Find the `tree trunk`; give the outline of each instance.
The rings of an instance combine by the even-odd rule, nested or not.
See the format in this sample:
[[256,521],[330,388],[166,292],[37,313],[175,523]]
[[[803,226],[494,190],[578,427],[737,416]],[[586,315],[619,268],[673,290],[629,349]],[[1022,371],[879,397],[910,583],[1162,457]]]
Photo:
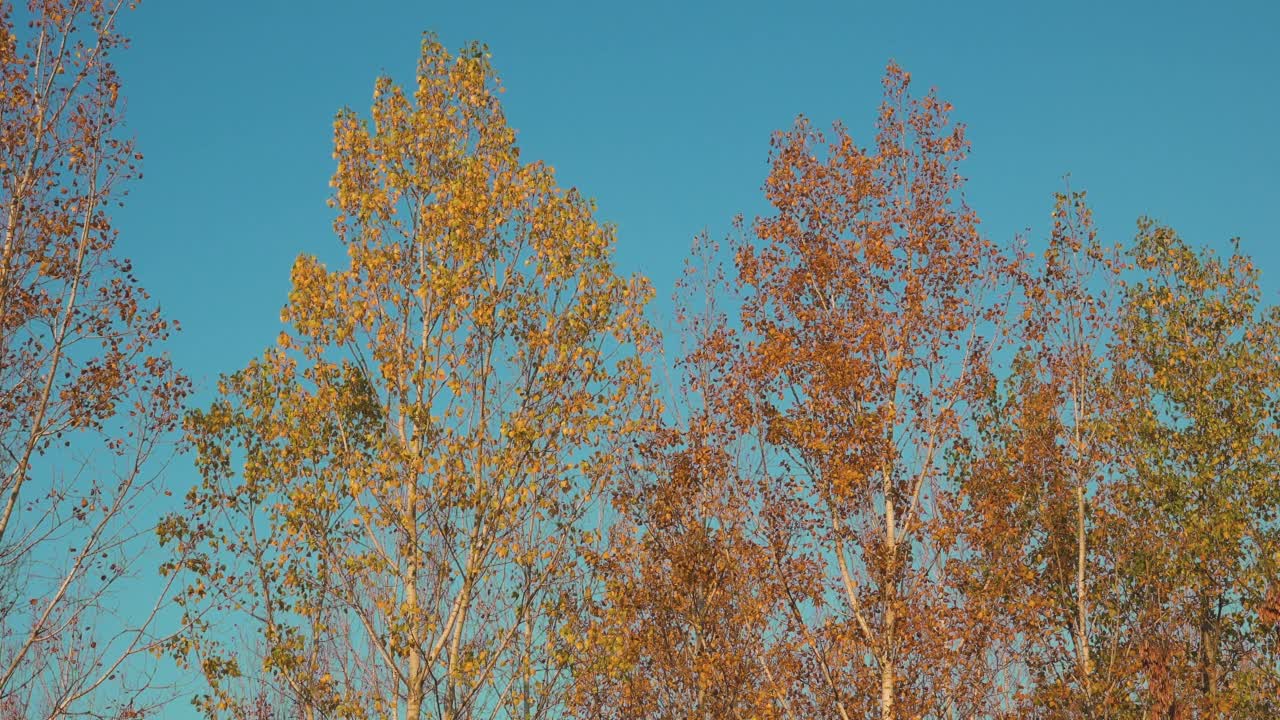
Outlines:
[[897,599],[897,557],[896,518],[892,495],[892,478],[890,470],[883,472],[883,490],[885,507],[886,549],[888,556],[884,586],[885,599],[884,620],[881,655],[881,720],[893,720],[895,716],[894,704],[895,696],[895,671],[894,644],[896,619],[895,606]]
[[1091,656],[1090,652],[1087,602],[1086,572],[1087,554],[1085,489],[1083,485],[1077,485],[1077,566],[1076,571],[1077,631],[1076,644],[1081,682],[1087,698],[1090,693]]

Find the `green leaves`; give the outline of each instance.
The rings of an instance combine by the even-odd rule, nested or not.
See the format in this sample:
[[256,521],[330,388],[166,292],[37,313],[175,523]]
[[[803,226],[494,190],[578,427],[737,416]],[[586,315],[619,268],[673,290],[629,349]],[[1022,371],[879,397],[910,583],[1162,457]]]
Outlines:
[[1194,250],[1168,228],[1143,219],[1131,254],[1146,275],[1126,293],[1121,335],[1114,352],[1117,380],[1126,402],[1116,436],[1117,449],[1127,461],[1130,482],[1122,510],[1133,525],[1141,529],[1142,547],[1136,553],[1152,579],[1145,599],[1164,620],[1165,631],[1183,638],[1167,671],[1196,692],[1187,694],[1189,704],[1207,713],[1232,712],[1251,703],[1251,696],[1240,687],[1279,686],[1274,645],[1258,632],[1257,612],[1276,575],[1273,553],[1280,544],[1280,532],[1269,509],[1280,501],[1280,435],[1275,411],[1280,395],[1280,364],[1275,360],[1280,334],[1280,314],[1262,305],[1257,270],[1236,244],[1228,258]]

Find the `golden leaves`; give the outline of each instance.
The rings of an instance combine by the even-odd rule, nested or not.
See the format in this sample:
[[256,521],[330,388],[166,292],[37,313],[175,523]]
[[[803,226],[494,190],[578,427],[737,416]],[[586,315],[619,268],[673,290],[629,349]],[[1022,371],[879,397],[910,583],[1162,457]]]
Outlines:
[[[641,351],[651,340],[642,307],[652,293],[644,281],[618,278],[610,262],[614,233],[594,218],[594,206],[574,191],[562,191],[544,166],[523,164],[495,97],[496,81],[485,54],[473,45],[454,57],[428,37],[412,98],[387,77],[377,81],[371,122],[344,111],[334,124],[336,234],[347,250],[347,266],[330,269],[311,256],[300,256],[292,269],[293,287],[281,318],[291,325],[264,358],[223,381],[217,413],[198,414],[191,425],[206,473],[202,490],[193,497],[191,513],[236,539],[224,549],[250,563],[276,557],[283,571],[248,583],[280,603],[281,613],[299,617],[288,644],[269,643],[279,658],[263,668],[287,685],[316,677],[319,647],[336,648],[320,684],[357,705],[366,688],[388,684],[409,703],[430,675],[449,678],[438,693],[476,685],[504,686],[503,674],[522,666],[553,682],[565,657],[513,642],[507,634],[528,627],[556,628],[562,621],[552,602],[559,589],[580,581],[574,529],[621,464],[610,453],[620,425],[639,430],[647,422],[649,379]],[[381,630],[358,640],[335,629],[333,617]],[[252,485],[263,500],[247,505],[220,502]],[[382,658],[361,671],[368,685],[350,677],[357,658]],[[286,621],[258,615],[269,636]],[[503,702],[500,694],[475,696],[478,703]]]

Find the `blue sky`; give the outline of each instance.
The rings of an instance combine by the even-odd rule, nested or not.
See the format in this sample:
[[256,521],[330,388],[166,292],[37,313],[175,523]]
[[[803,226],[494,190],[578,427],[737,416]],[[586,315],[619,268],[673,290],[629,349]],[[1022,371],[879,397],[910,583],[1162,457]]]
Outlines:
[[[561,182],[598,199],[601,217],[619,226],[618,265],[651,276],[659,293],[654,317],[668,323],[672,283],[696,232],[727,233],[734,214],[763,212],[760,187],[766,174],[770,134],[804,113],[823,126],[841,118],[864,144],[871,141],[883,67],[892,58],[955,105],[955,117],[969,126],[968,196],[990,237],[1005,241],[1024,228],[1040,239],[1064,174],[1071,172],[1073,187],[1088,190],[1105,238],[1126,239],[1143,213],[1171,224],[1195,244],[1222,247],[1237,235],[1261,267],[1268,300],[1277,301],[1280,267],[1273,214],[1280,206],[1280,148],[1277,141],[1280,4],[1160,2],[957,3],[558,2],[428,2],[424,0],[226,0],[211,2],[149,0],[124,20],[135,45],[121,57],[130,126],[146,156],[143,179],[132,186],[127,208],[118,215],[121,248],[155,297],[186,326],[171,351],[197,382],[203,405],[218,374],[241,368],[277,335],[292,260],[301,252],[340,257],[325,201],[333,165],[330,148],[332,115],[344,105],[365,111],[380,71],[410,83],[423,30],[435,31],[452,48],[474,39],[488,43],[508,91],[503,98],[525,154],[556,166]],[[185,457],[172,465],[172,484],[179,489],[195,475]]]
[[260,352],[277,334],[292,260],[300,252],[337,257],[325,201],[331,170],[331,119],[341,106],[367,110],[375,76],[382,71],[411,82],[421,31],[434,30],[453,48],[473,38],[487,43],[506,86],[505,105],[526,155],[556,166],[561,182],[598,199],[601,216],[619,227],[618,263],[623,270],[646,272],[658,287],[657,317],[667,319],[671,284],[695,232],[725,233],[735,212],[760,213],[770,134],[803,112],[822,125],[842,118],[858,138],[870,142],[884,64],[893,57],[912,73],[917,86],[936,86],[969,128],[968,195],[992,238],[1002,240],[1027,227],[1039,238],[1065,173],[1090,194],[1103,234],[1114,240],[1131,236],[1137,216],[1148,213],[1175,226],[1193,243],[1219,245],[1238,235],[1263,269],[1269,299],[1280,285],[1280,261],[1271,214],[1280,206],[1280,148],[1272,134],[1280,107],[1275,87],[1280,64],[1280,6],[1273,3],[1104,3],[780,3],[428,2],[424,0],[259,0],[215,2],[146,2],[124,21],[135,45],[121,57],[130,125],[147,160],[120,219],[122,251],[134,259],[140,278],[185,328],[172,351],[203,388]]

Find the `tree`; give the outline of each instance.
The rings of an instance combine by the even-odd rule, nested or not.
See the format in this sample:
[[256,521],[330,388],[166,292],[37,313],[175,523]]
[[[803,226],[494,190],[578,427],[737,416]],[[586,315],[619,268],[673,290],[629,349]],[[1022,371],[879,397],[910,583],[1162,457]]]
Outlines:
[[1023,257],[1023,312],[1019,325],[1020,345],[1007,377],[991,377],[988,399],[976,405],[976,437],[955,456],[969,503],[961,534],[973,554],[966,562],[970,610],[995,616],[1005,650],[990,670],[1000,675],[1005,694],[1004,711],[1011,716],[1065,717],[1110,717],[1129,704],[1137,659],[1130,580],[1118,574],[1118,555],[1131,540],[1115,500],[1125,487],[1112,442],[1118,403],[1107,357],[1118,320],[1117,290],[1124,265],[1118,250],[1099,243],[1084,193],[1063,193],[1056,196],[1052,232],[1042,258]]
[[609,530],[606,546],[590,558],[603,587],[589,603],[585,614],[587,645],[575,671],[574,716],[593,719],[792,718],[797,670],[767,549],[753,531],[752,515],[759,499],[752,482],[739,471],[750,465],[742,455],[749,447],[730,425],[720,393],[725,366],[721,343],[732,341],[716,294],[727,289],[715,258],[719,246],[702,237],[697,241],[698,263],[688,262],[677,297],[685,353],[675,367],[681,379],[665,423],[649,435],[637,438],[639,464],[613,495],[618,519]]
[[0,712],[7,717],[64,717],[89,710],[100,716],[137,717],[156,700],[145,692],[149,678],[136,661],[158,643],[155,620],[165,595],[130,602],[148,609],[122,614],[112,599],[139,569],[136,561],[149,536],[139,506],[160,490],[152,461],[176,426],[189,384],[158,351],[173,327],[135,280],[130,262],[115,255],[110,209],[122,199],[140,156],[123,133],[118,80],[110,56],[127,43],[116,27],[126,2],[31,2],[25,29],[18,29],[13,5],[0,1],[0,224],[0,468],[0,584]]
[[874,151],[863,150],[838,123],[830,142],[801,118],[792,131],[776,135],[766,193],[776,212],[754,224],[755,241],[742,243],[736,254],[737,282],[743,293],[742,340],[729,371],[734,423],[757,434],[760,450],[752,471],[763,485],[760,522],[791,609],[790,619],[805,641],[815,713],[833,717],[971,716],[987,686],[970,660],[984,655],[982,632],[964,612],[948,559],[955,553],[957,488],[943,460],[960,437],[978,379],[985,376],[991,346],[1002,341],[1007,260],[978,230],[977,216],[963,203],[957,165],[968,149],[962,128],[949,123],[950,106],[930,93],[919,99],[908,94],[909,74],[889,65]]
[[[523,163],[498,101],[499,85],[483,47],[471,44],[454,57],[430,36],[423,43],[416,90],[408,94],[386,77],[377,81],[371,122],[345,110],[335,120],[335,231],[347,253],[347,266],[332,270],[310,255],[298,258],[283,320],[291,326],[263,356],[220,382],[218,400],[187,420],[203,481],[188,494],[186,512],[168,519],[161,536],[180,556],[169,569],[183,574],[189,612],[209,615],[173,649],[198,663],[210,688],[198,701],[210,717],[235,708],[265,684],[285,692],[305,717],[548,717],[563,699],[572,647],[570,615],[583,593],[582,551],[593,539],[590,512],[623,468],[622,442],[647,427],[652,413],[645,356],[652,337],[641,311],[651,292],[643,278],[621,279],[610,264],[614,232],[594,219],[594,206],[576,191],[557,189],[550,167]],[[259,663],[240,662],[246,649],[222,630],[224,620],[250,628]]]
[[1280,526],[1276,521],[1280,483],[1280,310],[1262,305],[1257,268],[1236,246],[1226,259],[1211,252],[1197,253],[1168,228],[1143,219],[1131,252],[1144,277],[1126,292],[1112,364],[1124,404],[1115,439],[1115,456],[1129,477],[1120,508],[1130,528],[1122,572],[1134,579],[1145,626],[1147,706],[1167,716],[1272,717],[1279,711],[1280,663],[1274,632],[1264,619],[1280,562]]

